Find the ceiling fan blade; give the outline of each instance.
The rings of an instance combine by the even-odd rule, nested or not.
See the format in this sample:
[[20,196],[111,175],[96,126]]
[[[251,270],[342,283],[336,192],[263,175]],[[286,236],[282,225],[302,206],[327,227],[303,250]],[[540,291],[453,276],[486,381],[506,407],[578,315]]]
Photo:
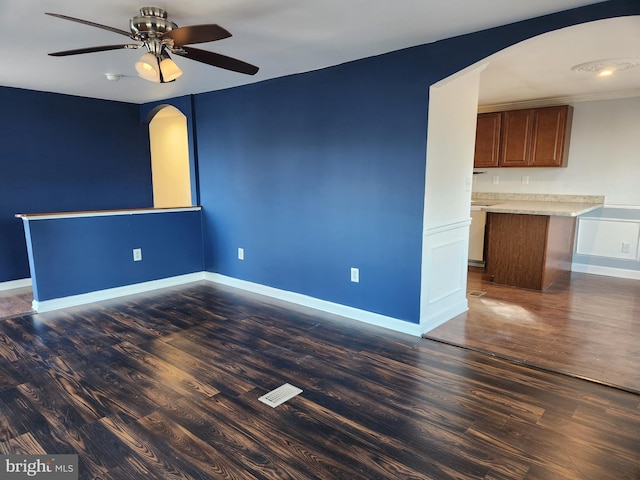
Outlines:
[[203,25],[197,25],[181,27],[167,32],[160,36],[161,39],[165,39],[169,38],[173,39],[176,46],[181,46],[190,44],[210,42],[230,37],[232,36],[230,32],[216,24],[205,24]]
[[92,22],[68,16],[54,13],[49,13],[45,12],[45,14],[51,16],[79,23],[106,30],[133,38],[131,32],[116,28]]
[[50,56],[56,56],[56,57],[98,52],[111,50],[122,49],[135,49],[140,48],[141,45],[129,44],[124,44],[122,45],[112,45],[92,47],[71,50],[49,53]]
[[175,54],[200,62],[213,66],[233,71],[250,75],[258,73],[259,67],[250,64],[224,55],[212,52],[206,51],[191,47],[184,46],[179,50],[173,51]]

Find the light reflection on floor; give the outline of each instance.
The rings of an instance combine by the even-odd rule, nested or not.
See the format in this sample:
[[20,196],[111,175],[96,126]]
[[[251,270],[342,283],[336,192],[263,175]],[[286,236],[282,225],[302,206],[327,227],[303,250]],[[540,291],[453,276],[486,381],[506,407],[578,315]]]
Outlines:
[[503,319],[509,319],[510,322],[517,322],[523,324],[531,323],[532,324],[537,324],[540,318],[532,312],[521,306],[515,304],[502,302],[490,299],[491,298],[482,298],[477,301],[482,303],[485,308],[491,311],[494,315]]

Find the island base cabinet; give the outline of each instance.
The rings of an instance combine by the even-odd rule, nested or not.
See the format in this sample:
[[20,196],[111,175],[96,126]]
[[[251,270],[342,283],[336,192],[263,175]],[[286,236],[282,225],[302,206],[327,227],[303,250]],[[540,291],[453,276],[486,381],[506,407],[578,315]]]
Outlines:
[[487,239],[486,272],[488,279],[496,283],[534,290],[544,290],[570,271],[575,233],[575,217],[500,213],[487,213]]

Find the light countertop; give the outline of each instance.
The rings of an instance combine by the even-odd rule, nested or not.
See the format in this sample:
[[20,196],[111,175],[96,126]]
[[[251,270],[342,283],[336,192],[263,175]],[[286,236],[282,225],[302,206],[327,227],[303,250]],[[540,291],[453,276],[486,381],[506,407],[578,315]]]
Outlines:
[[576,217],[603,207],[604,197],[600,196],[570,195],[547,195],[525,194],[507,194],[479,193],[472,196],[472,207],[479,210],[494,213],[528,214],[533,215],[566,216]]
[[509,200],[502,202],[498,201],[494,205],[486,206],[480,206],[480,210],[493,213],[504,213],[557,216],[577,216],[600,208],[603,204],[597,204],[574,202],[535,201],[520,201]]

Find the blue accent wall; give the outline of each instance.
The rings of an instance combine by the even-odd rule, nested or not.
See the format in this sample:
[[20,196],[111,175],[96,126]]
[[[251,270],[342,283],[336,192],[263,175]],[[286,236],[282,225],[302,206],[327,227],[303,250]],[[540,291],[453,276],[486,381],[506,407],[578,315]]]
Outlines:
[[30,277],[24,233],[21,220],[14,218],[15,213],[26,213],[152,207],[151,169],[147,126],[141,123],[138,105],[3,87],[0,87],[0,143],[2,150],[0,157],[0,282]]
[[[136,214],[32,220],[28,222],[28,245],[32,262],[34,300],[43,301],[203,271],[201,211],[177,212]],[[142,261],[133,262],[133,252],[135,248],[142,248]]]
[[[417,319],[420,282],[420,258],[425,168],[427,87],[406,81],[406,69],[380,64],[363,77],[363,64],[358,61],[338,68],[293,76],[235,89],[199,95],[195,98],[200,172],[201,201],[205,208],[205,257],[207,270],[281,289],[404,319]],[[350,267],[360,268],[360,284],[350,282]],[[237,247],[245,248],[245,261],[237,261]]]
[[[204,210],[205,266],[208,271],[314,297],[419,324],[421,253],[429,86],[434,83],[510,45],[552,30],[597,19],[640,13],[640,6],[635,2],[616,0],[432,43],[313,72],[281,78],[241,87],[196,95],[193,104],[197,132],[200,196]],[[350,283],[350,267],[360,268],[360,283]],[[237,247],[245,248],[245,261],[237,260]]]

